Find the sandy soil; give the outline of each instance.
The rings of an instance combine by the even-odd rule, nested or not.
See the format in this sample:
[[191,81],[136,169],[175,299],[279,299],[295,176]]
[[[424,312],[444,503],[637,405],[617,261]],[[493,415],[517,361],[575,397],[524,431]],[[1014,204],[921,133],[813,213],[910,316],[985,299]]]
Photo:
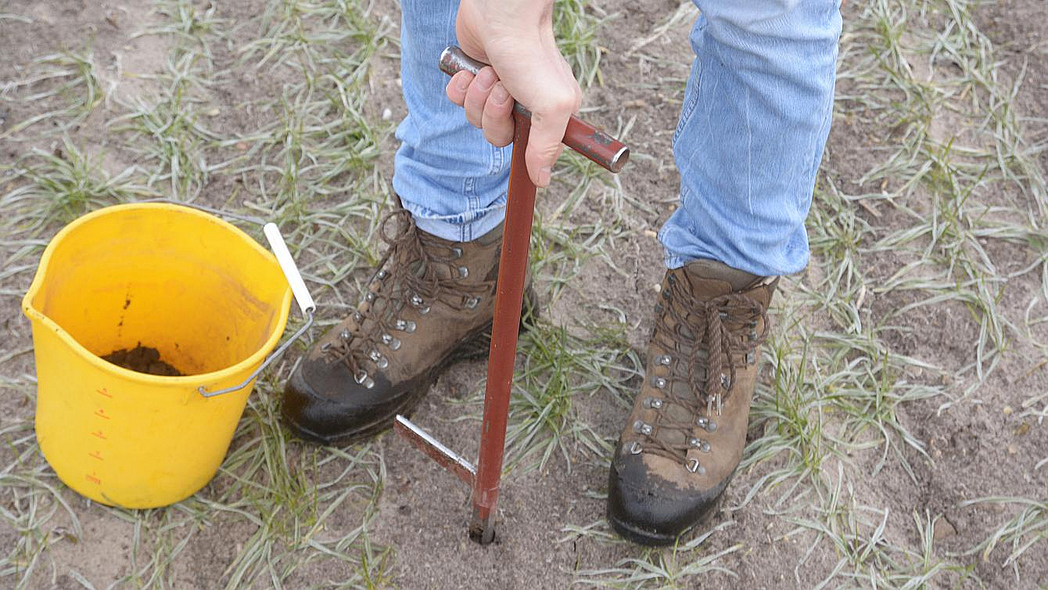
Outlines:
[[[381,458],[385,472],[375,503],[355,494],[328,516],[324,531],[349,531],[365,522],[373,545],[390,548],[387,576],[374,585],[410,589],[595,587],[597,575],[579,571],[634,567],[627,559],[674,562],[672,550],[658,555],[610,537],[603,519],[608,459],[576,447],[571,468],[556,458],[541,471],[509,474],[503,488],[498,542],[484,549],[467,541],[468,493],[457,481],[391,434],[381,436],[366,452]],[[898,419],[927,447],[928,456],[895,441],[914,473],[894,458],[879,469],[880,449],[827,459],[821,469],[837,482],[838,464],[847,463],[852,496],[887,512],[883,544],[919,546],[911,514],[943,516],[935,529],[935,557],[970,568],[978,578],[939,578],[928,587],[1048,588],[1048,546],[1042,541],[1022,559],[1022,580],[1017,582],[1000,549],[987,560],[970,552],[1018,509],[1014,505],[964,503],[993,495],[1046,499],[1046,469],[1034,466],[1048,455],[1048,427],[1018,410],[1034,395],[1048,392],[1044,351],[1017,337],[996,368],[972,399],[942,410],[943,399],[918,400],[897,406]],[[660,250],[653,233],[672,210],[677,182],[669,147],[689,66],[688,21],[652,39],[653,32],[679,9],[677,0],[603,0],[594,3],[612,17],[599,30],[604,85],[591,88],[586,97],[587,119],[611,131],[632,122],[629,139],[637,157],[620,177],[625,193],[643,199],[650,210],[630,206],[628,232],[608,247],[610,260],[594,257],[544,313],[546,318],[577,333],[616,321],[616,309],[625,316],[625,335],[631,348],[643,356],[654,286],[661,277]],[[19,79],[37,57],[72,48],[90,48],[112,101],[94,110],[75,131],[77,141],[112,174],[147,161],[108,125],[127,103],[158,93],[172,43],[168,36],[136,34],[165,20],[147,2],[52,1],[27,4],[0,0],[0,12],[28,18],[0,20],[0,82]],[[715,563],[722,569],[666,587],[811,588],[830,575],[844,551],[821,542],[797,523],[810,516],[804,495],[779,504],[783,487],[747,494],[786,461],[784,455],[739,472],[712,527],[720,527],[689,560],[725,552]],[[82,536],[75,538],[67,511],[59,508],[47,523],[47,563],[33,579],[32,588],[55,588],[104,587],[145,567],[152,556],[138,554],[138,518],[160,528],[178,509],[125,518],[63,489],[60,493],[81,521]],[[965,304],[954,301],[893,314],[919,297],[911,291],[870,292],[861,313],[873,325],[889,315],[895,329],[885,333],[891,351],[943,368],[901,376],[915,383],[944,384],[955,394],[968,385],[980,327]],[[1006,0],[978,7],[977,20],[1000,50],[1002,84],[1023,77],[1016,106],[1028,123],[1028,135],[1043,142],[1048,133],[1048,7],[1043,0]],[[257,34],[262,0],[228,0],[217,8],[230,27],[226,43],[213,46],[216,68],[233,72],[207,89],[208,101],[222,113],[207,124],[222,137],[249,136],[269,115],[241,107],[246,97],[276,92],[282,80],[239,69],[236,47]],[[259,528],[231,512],[217,511],[185,536],[186,544],[164,574],[173,588],[217,588],[230,584],[231,569]],[[448,371],[415,413],[417,423],[468,458],[476,453],[477,420],[460,418],[480,412],[474,402],[485,373],[483,362],[470,362]],[[867,191],[859,182],[893,131],[837,118],[822,167],[822,177],[849,195]],[[32,276],[24,272],[4,281],[0,309],[0,373],[16,381],[33,372],[29,326],[20,316],[17,297]],[[377,54],[371,66],[369,117],[400,117],[396,46]],[[574,411],[605,439],[616,438],[629,406],[609,391],[574,399]],[[0,381],[0,425],[8,442],[31,434],[33,392]],[[319,555],[304,563],[283,583],[285,587],[333,587],[356,573],[340,561]],[[1031,272],[1008,282],[998,301],[1005,318],[1019,326],[1042,277]],[[985,243],[1003,275],[1045,253],[1000,240]],[[865,258],[867,277],[885,283],[912,259],[905,251],[870,252]],[[910,219],[879,202],[858,209],[858,216],[883,236],[904,227]],[[0,165],[11,165],[34,149],[61,150],[60,139],[42,134],[34,140],[0,145]],[[231,176],[216,175],[203,198],[220,206],[243,182]],[[0,102],[0,131],[33,115],[32,104]],[[824,270],[816,268],[786,285],[776,311],[782,314],[791,293],[815,282]],[[586,201],[570,217],[580,223],[607,214],[598,202]],[[23,532],[11,519],[0,520],[0,546],[12,546]],[[391,177],[393,138],[386,136],[377,166],[384,178]],[[217,499],[234,482],[226,473],[200,493],[202,499]],[[258,399],[245,420],[262,420],[278,396],[269,394]],[[1019,189],[985,195],[989,205],[1025,199]],[[397,6],[379,1],[371,17],[396,23]],[[288,450],[294,461],[307,462],[315,450],[296,441]],[[802,313],[808,326],[830,326],[821,309]],[[754,435],[773,434],[775,425],[754,423]],[[351,300],[356,289],[348,283],[336,288],[342,298]],[[321,478],[341,468],[337,461],[313,472]],[[830,586],[869,587],[860,580],[836,580]],[[353,472],[343,484],[369,481],[368,473]],[[0,491],[0,512],[19,500]],[[233,451],[251,446],[252,435],[238,436]],[[127,588],[160,584],[131,576]],[[768,389],[774,369],[765,365],[761,387]],[[0,571],[0,586],[11,586],[12,571]],[[1042,173],[1048,173],[1048,150],[1038,154]],[[259,577],[246,585],[269,588],[273,581]],[[539,208],[549,214],[557,201],[545,197]],[[1048,325],[1040,324],[1034,336],[1048,340]],[[845,24],[860,8],[849,2]],[[0,455],[9,465],[17,451]],[[10,188],[0,175],[0,195]],[[637,581],[619,587],[652,587]],[[653,40],[639,51],[637,39]]]

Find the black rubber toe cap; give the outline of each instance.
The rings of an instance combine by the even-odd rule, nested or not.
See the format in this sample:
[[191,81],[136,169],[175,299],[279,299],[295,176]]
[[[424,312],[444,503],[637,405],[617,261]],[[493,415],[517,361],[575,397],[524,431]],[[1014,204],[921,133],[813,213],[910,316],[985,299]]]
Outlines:
[[323,444],[350,442],[389,427],[403,397],[393,390],[388,380],[381,374],[373,375],[374,385],[370,389],[356,382],[342,363],[329,363],[322,361],[305,361],[294,371],[285,388],[282,411],[286,423],[295,434],[306,440]]
[[613,462],[610,470],[608,495],[607,516],[613,528],[624,538],[640,544],[656,546],[673,544],[678,536],[703,519],[715,509],[717,501],[727,485],[727,480],[712,489],[706,490],[681,489],[672,483],[650,472],[641,455],[620,455]]

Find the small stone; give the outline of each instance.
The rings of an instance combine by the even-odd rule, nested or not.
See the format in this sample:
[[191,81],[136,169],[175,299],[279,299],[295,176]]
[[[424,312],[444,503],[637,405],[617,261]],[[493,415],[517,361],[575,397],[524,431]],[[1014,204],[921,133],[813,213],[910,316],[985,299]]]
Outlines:
[[646,237],[653,239],[657,239],[657,234],[658,233],[653,230],[649,229],[645,229],[642,234]]
[[1013,413],[1013,409],[1011,406],[1007,405],[1003,407],[1003,413],[1006,415],[1010,415]]
[[660,293],[662,288],[660,283],[656,283],[652,285],[652,287],[656,293]]
[[392,113],[391,109],[387,108],[385,109],[384,109],[381,116],[383,120],[387,120],[391,119],[392,115]]
[[1008,454],[1013,455],[1014,455],[1018,453],[1017,447],[1016,449],[1015,445],[1010,444],[1007,446],[1007,450]]
[[1024,423],[1020,425],[1013,431],[1016,436],[1022,436],[1027,434],[1031,428],[1029,423]]
[[955,536],[957,532],[954,526],[946,520],[941,518],[934,524],[933,539],[935,542],[939,542],[950,537]]
[[213,117],[218,116],[221,112],[219,108],[215,107],[204,111],[204,115],[209,117]]
[[249,146],[248,146],[247,142],[241,141],[242,142],[237,142],[235,145],[236,149],[240,150],[241,151],[245,151],[247,150]]

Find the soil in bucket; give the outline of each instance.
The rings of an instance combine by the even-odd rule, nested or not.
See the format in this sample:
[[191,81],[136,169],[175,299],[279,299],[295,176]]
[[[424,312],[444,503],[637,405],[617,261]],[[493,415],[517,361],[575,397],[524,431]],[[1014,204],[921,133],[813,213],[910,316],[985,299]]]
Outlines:
[[157,349],[139,344],[134,349],[120,349],[102,357],[106,361],[136,372],[160,376],[184,376],[181,372],[174,367],[160,359],[160,355]]

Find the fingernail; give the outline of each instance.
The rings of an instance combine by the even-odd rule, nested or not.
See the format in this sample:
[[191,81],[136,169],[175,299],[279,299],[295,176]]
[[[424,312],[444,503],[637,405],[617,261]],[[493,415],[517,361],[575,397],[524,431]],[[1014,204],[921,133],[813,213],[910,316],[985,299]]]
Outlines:
[[477,77],[477,84],[481,90],[486,91],[490,89],[495,84],[497,77],[492,69],[488,68],[480,72]]
[[495,103],[500,106],[504,104],[509,100],[510,96],[507,90],[501,84],[497,84],[492,92],[491,98]]
[[551,178],[551,167],[547,166],[540,169],[539,174],[539,185],[544,186],[548,186],[550,182]]

